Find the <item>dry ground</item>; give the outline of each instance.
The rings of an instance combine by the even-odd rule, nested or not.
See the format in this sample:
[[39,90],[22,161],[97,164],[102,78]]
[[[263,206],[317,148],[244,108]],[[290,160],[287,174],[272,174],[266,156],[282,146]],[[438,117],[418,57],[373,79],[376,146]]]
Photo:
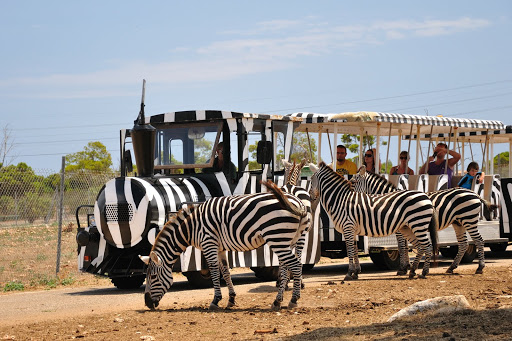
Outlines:
[[[374,274],[365,269],[358,282],[341,282],[345,269],[340,266],[332,273],[325,273],[319,277],[314,271],[306,275],[306,288],[303,292],[297,309],[272,312],[269,308],[275,296],[275,290],[272,283],[256,283],[246,290],[242,290],[246,285],[239,285],[238,305],[234,309],[211,312],[207,310],[212,297],[212,290],[185,290],[167,293],[157,311],[150,311],[143,307],[142,291],[136,292],[138,308],[112,307],[109,312],[93,313],[87,308],[82,314],[65,317],[49,314],[42,321],[35,323],[28,319],[18,319],[16,324],[0,326],[0,338],[20,340],[66,340],[80,338],[87,340],[216,340],[220,339],[237,340],[378,340],[512,340],[512,266],[510,261],[488,266],[484,275],[473,275],[477,263],[463,266],[457,275],[444,275],[445,266],[433,269],[431,276],[425,280],[410,280],[387,273]],[[385,322],[397,311],[418,301],[439,296],[464,294],[472,308],[461,312],[438,315],[419,315],[391,323]],[[286,292],[285,301],[289,300],[292,292]],[[225,287],[222,294],[228,296]],[[97,296],[90,299],[102,299]]]

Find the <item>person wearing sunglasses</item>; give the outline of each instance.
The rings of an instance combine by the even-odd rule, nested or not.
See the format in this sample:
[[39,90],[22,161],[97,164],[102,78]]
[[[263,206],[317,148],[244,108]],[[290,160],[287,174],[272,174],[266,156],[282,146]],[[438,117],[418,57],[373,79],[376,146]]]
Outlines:
[[378,173],[376,168],[376,164],[374,154],[375,156],[375,151],[374,149],[370,149],[366,151],[364,155],[364,159],[363,163],[366,168],[366,171],[373,173]]
[[401,151],[400,156],[399,165],[392,167],[389,173],[389,175],[396,175],[407,174],[412,175],[415,173],[412,169],[408,167],[409,156],[407,151]]

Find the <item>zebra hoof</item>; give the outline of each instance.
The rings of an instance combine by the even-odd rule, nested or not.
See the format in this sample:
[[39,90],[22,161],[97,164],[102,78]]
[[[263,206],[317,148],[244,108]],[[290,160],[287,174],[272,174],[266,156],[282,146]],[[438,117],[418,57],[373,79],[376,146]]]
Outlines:
[[454,272],[454,269],[450,268],[449,267],[446,271],[446,273],[451,274],[455,273]]
[[414,279],[416,275],[415,273],[410,273],[409,275],[409,279]]
[[398,276],[402,276],[407,275],[407,271],[402,270],[398,270],[396,274]]
[[476,274],[483,274],[483,269],[477,269],[475,273]]
[[233,307],[237,305],[233,302],[230,302],[230,300],[227,304],[226,308],[228,308],[228,309]]
[[279,311],[281,307],[280,302],[274,301],[271,307],[271,310],[274,311]]
[[418,275],[418,278],[421,279],[426,279],[426,275],[420,274],[422,275]]
[[298,305],[297,303],[292,303],[294,302],[290,301],[287,308],[290,309],[296,308]]
[[305,285],[304,282],[301,282],[301,290],[305,289]]
[[212,311],[216,311],[220,310],[220,307],[212,302],[209,307],[209,310]]
[[354,278],[348,274],[347,274],[344,279],[345,281],[349,281],[354,280]]

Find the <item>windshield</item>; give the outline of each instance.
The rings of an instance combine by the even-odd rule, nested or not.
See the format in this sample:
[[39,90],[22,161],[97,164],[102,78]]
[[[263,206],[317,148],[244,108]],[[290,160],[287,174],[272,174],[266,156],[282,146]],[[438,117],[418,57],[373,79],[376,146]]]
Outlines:
[[177,124],[167,128],[157,130],[155,152],[155,169],[169,169],[200,168],[210,167],[213,165],[214,147],[219,141],[220,134],[222,129],[222,123],[211,122],[207,123]]

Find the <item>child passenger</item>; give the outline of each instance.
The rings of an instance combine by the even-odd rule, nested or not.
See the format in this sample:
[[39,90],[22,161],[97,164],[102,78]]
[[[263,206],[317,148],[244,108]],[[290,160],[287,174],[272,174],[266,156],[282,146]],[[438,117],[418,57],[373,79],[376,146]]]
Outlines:
[[466,176],[465,174],[459,182],[458,185],[460,187],[471,189],[472,187],[473,180],[478,173],[479,177],[478,179],[477,177],[477,182],[479,183],[483,182],[483,178],[484,174],[479,172],[479,166],[477,162],[472,162],[468,164]]

